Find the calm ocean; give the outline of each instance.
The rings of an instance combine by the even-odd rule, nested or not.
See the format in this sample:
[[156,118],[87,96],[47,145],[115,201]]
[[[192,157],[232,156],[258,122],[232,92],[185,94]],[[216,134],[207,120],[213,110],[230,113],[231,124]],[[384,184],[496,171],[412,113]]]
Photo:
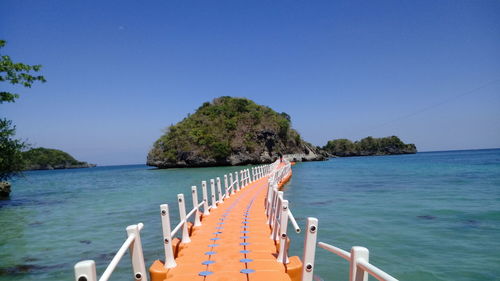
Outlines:
[[[370,251],[370,261],[400,280],[500,280],[500,149],[487,150],[436,152],[397,156],[341,158],[323,162],[300,163],[293,167],[293,178],[286,188],[285,196],[291,203],[291,209],[300,225],[304,228],[304,219],[308,216],[319,218],[318,240],[349,250],[354,245],[366,246]],[[141,222],[146,224],[141,234],[147,265],[162,257],[163,248],[159,215],[159,204],[170,203],[173,214],[177,214],[176,193],[189,194],[190,186],[239,168],[238,167],[156,170],[140,165],[71,170],[27,172],[24,177],[13,180],[13,194],[11,199],[0,201],[0,280],[73,280],[73,265],[80,260],[95,259],[100,275],[126,237],[125,226]],[[317,248],[315,274],[325,280],[348,280],[348,264],[338,256]],[[131,280],[130,258],[126,256],[113,275],[112,280]],[[290,234],[292,241],[291,254],[301,256],[303,234]]]

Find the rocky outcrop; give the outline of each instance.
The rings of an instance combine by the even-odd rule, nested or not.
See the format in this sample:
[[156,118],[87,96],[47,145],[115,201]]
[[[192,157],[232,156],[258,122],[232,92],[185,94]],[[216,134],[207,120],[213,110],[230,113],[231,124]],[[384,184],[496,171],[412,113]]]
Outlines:
[[11,186],[9,182],[2,181],[1,183],[0,181],[0,198],[5,198],[9,197],[9,196],[11,192]]
[[169,127],[166,134],[156,141],[147,158],[147,165],[163,168],[184,167],[200,167],[270,163],[276,160],[280,155],[291,154],[303,154],[306,161],[326,160],[325,155],[317,148],[302,140],[299,134],[291,128],[290,116],[285,113],[278,113],[267,107],[256,104],[248,99],[227,97],[220,97],[209,103],[205,103],[195,112],[177,124]]

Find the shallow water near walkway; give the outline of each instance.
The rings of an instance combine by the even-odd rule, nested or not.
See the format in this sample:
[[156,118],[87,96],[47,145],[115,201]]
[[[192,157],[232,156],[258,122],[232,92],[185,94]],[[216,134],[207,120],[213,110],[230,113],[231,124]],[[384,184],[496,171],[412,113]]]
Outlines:
[[[401,280],[500,280],[500,150],[484,150],[423,153],[397,156],[338,158],[323,162],[300,163],[294,166],[292,180],[286,187],[285,196],[299,224],[303,229],[307,215],[319,219],[318,240],[349,250],[354,244],[369,248],[371,262]],[[83,259],[95,259],[99,276],[126,238],[125,226],[142,222],[146,225],[141,233],[146,262],[149,266],[155,259],[162,258],[163,248],[159,215],[159,204],[170,203],[173,224],[177,223],[176,193],[188,194],[192,185],[200,186],[200,182],[242,168],[233,167],[157,170],[141,165],[101,167],[89,169],[27,172],[24,177],[13,181],[12,199],[0,201],[0,280],[73,280],[73,265]],[[315,274],[326,280],[348,280],[348,263],[335,255],[317,248]],[[111,280],[132,280],[130,258],[125,256]],[[301,256],[303,234],[290,234],[292,241],[291,254]]]

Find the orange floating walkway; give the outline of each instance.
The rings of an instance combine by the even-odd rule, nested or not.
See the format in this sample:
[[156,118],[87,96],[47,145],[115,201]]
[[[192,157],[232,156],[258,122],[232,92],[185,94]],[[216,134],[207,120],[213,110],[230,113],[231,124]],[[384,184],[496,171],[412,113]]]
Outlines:
[[[75,264],[75,281],[107,281],[128,249],[131,257],[134,280],[143,281],[199,280],[204,281],[256,281],[261,280],[312,281],[313,277],[318,225],[317,218],[308,217],[305,232],[302,260],[296,256],[288,258],[288,247],[290,242],[287,233],[287,227],[289,220],[297,233],[301,231],[280,189],[292,176],[291,163],[284,159],[284,164],[277,161],[272,164],[253,167],[236,172],[224,176],[224,196],[220,178],[210,179],[210,207],[206,180],[202,182],[202,202],[198,204],[197,186],[191,187],[193,208],[186,214],[186,201],[183,194],[177,194],[180,223],[171,231],[169,207],[167,203],[160,206],[165,256],[165,261],[156,260],[150,267],[148,276],[144,259],[140,234],[143,224],[130,225],[126,228],[127,238],[98,280],[97,278],[95,260],[84,260]],[[348,261],[349,265],[349,280],[367,280],[370,275],[381,281],[398,281],[396,279],[369,262],[369,250],[363,247],[355,246],[348,252],[327,243],[319,242],[318,246]],[[182,239],[174,238],[180,230]],[[200,209],[203,205],[203,216]]]
[[[269,176],[265,176],[249,184],[234,195],[227,198],[214,209],[210,209],[210,215],[202,217],[201,226],[191,228],[191,243],[182,243],[174,246],[177,250],[175,262],[176,266],[172,268],[165,268],[164,262],[158,260],[154,262],[149,271],[152,281],[179,280],[240,280],[244,281],[255,280],[299,280],[302,269],[302,263],[298,257],[290,257],[287,264],[278,261],[279,242],[271,238],[271,230],[266,213],[265,204],[268,188]],[[291,169],[289,173],[280,183],[282,185],[291,177]]]

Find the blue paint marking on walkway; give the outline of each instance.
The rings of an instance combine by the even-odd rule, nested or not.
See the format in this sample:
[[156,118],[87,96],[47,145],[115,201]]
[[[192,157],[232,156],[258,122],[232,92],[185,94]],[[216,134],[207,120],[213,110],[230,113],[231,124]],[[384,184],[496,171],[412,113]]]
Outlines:
[[198,274],[201,276],[207,276],[213,274],[213,272],[209,271],[203,271]]

